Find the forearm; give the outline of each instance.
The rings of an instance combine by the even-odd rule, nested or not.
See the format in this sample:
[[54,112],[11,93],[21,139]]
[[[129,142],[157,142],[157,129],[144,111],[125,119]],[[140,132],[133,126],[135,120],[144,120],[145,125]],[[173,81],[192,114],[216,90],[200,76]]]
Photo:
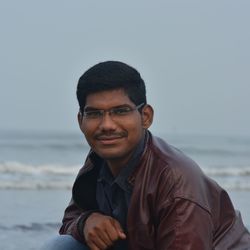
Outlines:
[[59,231],[60,234],[69,234],[73,236],[76,239],[81,242],[85,242],[85,241],[83,233],[83,229],[85,221],[91,213],[98,211],[96,210],[88,210],[86,211],[80,208],[71,200],[69,206],[65,209],[64,216],[62,221],[62,225]]

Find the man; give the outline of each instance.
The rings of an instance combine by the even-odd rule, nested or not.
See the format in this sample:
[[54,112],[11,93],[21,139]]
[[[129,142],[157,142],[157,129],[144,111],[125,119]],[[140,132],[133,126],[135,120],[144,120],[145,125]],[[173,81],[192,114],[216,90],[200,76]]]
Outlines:
[[239,216],[235,211],[227,193],[212,180],[206,176],[194,162],[177,149],[169,145],[161,139],[154,136],[148,130],[153,120],[153,108],[147,103],[145,85],[139,73],[133,68],[123,63],[114,61],[107,61],[96,65],[85,72],[79,80],[77,88],[77,96],[80,108],[78,115],[79,126],[91,148],[90,152],[83,167],[80,171],[73,186],[71,202],[66,209],[59,237],[48,244],[46,249],[75,250],[85,249],[98,250],[109,249],[122,250],[126,249],[135,250],[164,250],[168,249],[203,250],[250,249],[250,237]]

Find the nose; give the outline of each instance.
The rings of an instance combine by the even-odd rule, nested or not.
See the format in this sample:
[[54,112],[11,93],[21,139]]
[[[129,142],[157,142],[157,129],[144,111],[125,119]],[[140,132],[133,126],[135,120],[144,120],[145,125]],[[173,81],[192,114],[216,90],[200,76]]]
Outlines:
[[116,130],[117,125],[113,119],[112,118],[112,117],[109,112],[105,111],[107,112],[104,112],[102,119],[100,121],[99,128],[103,131],[112,131]]

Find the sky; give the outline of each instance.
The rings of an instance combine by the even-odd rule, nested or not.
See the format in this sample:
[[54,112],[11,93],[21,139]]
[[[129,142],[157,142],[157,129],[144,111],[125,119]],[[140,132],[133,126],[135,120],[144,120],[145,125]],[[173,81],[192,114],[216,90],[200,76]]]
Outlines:
[[109,0],[103,1],[69,0],[7,0],[0,0],[0,30],[1,34],[0,51],[0,130],[41,131],[79,131],[76,117],[78,110],[75,92],[78,79],[88,68],[101,61],[112,60],[122,61],[136,68],[140,73],[146,84],[148,101],[155,109],[154,123],[151,129],[155,133],[192,134],[228,134],[250,136],[250,28],[250,0],[213,0],[209,1],[169,0],[156,1],[142,0]]

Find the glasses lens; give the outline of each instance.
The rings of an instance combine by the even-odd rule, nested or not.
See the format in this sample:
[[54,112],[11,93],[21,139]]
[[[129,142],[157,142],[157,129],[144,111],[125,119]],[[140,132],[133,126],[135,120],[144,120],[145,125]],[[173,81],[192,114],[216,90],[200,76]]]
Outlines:
[[87,118],[93,119],[102,117],[103,115],[103,111],[99,110],[94,110],[90,111],[86,111],[84,112],[84,116]]
[[128,114],[133,110],[129,107],[122,107],[118,108],[112,109],[110,113],[116,116],[123,116]]

